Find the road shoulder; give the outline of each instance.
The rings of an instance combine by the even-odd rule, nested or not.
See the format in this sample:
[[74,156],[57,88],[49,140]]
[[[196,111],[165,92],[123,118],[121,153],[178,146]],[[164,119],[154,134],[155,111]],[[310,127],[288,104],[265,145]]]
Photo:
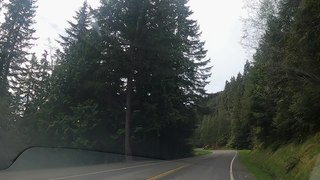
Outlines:
[[254,177],[247,169],[243,164],[241,164],[240,158],[240,154],[239,152],[235,159],[233,163],[233,175],[235,180],[252,180],[256,179]]

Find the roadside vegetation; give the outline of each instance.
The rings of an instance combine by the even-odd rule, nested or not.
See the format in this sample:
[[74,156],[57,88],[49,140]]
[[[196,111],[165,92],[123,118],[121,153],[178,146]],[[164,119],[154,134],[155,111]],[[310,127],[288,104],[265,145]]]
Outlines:
[[292,143],[282,146],[275,150],[269,149],[249,151],[240,151],[240,157],[241,161],[247,168],[258,179],[266,179],[270,178],[283,179],[319,179],[320,176],[318,171],[315,170],[319,167],[320,139],[320,134],[318,134],[313,137],[309,139],[303,144]]
[[212,150],[209,150],[201,148],[195,148],[194,151],[194,156],[200,156],[209,154],[213,152]]
[[302,144],[309,138],[320,132],[320,53],[320,29],[315,29],[315,22],[319,22],[320,1],[314,0],[301,1],[297,0],[264,0],[265,3],[261,4],[259,14],[266,14],[260,21],[265,22],[264,33],[259,39],[259,45],[256,49],[253,59],[245,64],[243,73],[226,82],[224,91],[211,95],[203,102],[203,106],[208,108],[202,112],[202,118],[196,131],[195,140],[198,147],[212,146],[221,147],[227,147],[235,149],[276,149],[291,142]]
[[[211,95],[202,105],[208,109],[203,112],[200,124],[196,131],[195,137],[197,146],[224,147],[235,149],[253,149],[252,153],[241,153],[250,170],[255,171],[253,163],[270,173],[272,178],[283,179],[308,179],[316,161],[319,152],[320,112],[320,20],[319,16],[320,8],[320,0],[263,0],[251,6],[251,15],[247,22],[245,41],[255,52],[253,56],[244,66],[244,71],[226,82],[224,91]],[[251,38],[252,34],[257,36]]]
[[265,170],[260,167],[260,164],[259,164],[255,162],[254,161],[251,150],[240,150],[238,151],[240,156],[240,161],[246,168],[249,172],[251,172],[254,177],[259,180],[267,180],[271,179],[271,175]]

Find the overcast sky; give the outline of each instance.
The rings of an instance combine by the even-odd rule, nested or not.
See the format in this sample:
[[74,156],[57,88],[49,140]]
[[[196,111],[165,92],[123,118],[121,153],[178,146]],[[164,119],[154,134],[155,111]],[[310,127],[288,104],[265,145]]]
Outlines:
[[[242,35],[242,24],[240,17],[244,16],[245,12],[243,9],[243,0],[190,0],[189,5],[194,13],[193,18],[197,20],[200,26],[202,33],[202,38],[206,43],[206,48],[208,51],[208,58],[211,58],[213,67],[211,81],[207,88],[208,92],[215,92],[223,90],[225,83],[225,81],[236,75],[243,70],[243,66],[246,60],[246,56],[245,51],[239,43]],[[64,28],[68,27],[67,20],[72,20],[76,10],[82,5],[83,0],[38,0],[37,4],[38,6],[36,21],[37,22],[36,27],[38,40],[36,49],[39,54],[44,49],[48,49],[50,43],[47,38],[51,38],[52,46],[55,46],[54,40],[58,38],[58,34],[64,33]],[[99,0],[87,0],[90,5],[94,7],[98,6]]]

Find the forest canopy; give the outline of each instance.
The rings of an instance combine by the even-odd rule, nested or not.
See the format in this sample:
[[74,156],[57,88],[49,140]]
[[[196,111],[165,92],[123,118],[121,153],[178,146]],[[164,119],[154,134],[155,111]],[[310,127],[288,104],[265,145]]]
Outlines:
[[319,21],[320,1],[314,0],[262,0],[254,17],[245,22],[251,26],[244,32],[260,32],[256,34],[258,43],[245,40],[246,44],[251,43],[252,47],[257,46],[253,58],[246,63],[243,73],[226,82],[225,90],[210,97],[203,103],[211,110],[204,114],[199,127],[196,131],[196,141],[198,145],[209,145],[221,147],[225,146],[240,149],[259,149],[269,147],[275,149],[282,145],[290,142],[301,143],[307,138],[320,131],[319,117],[320,101],[320,63],[319,59],[320,41]]
[[[189,17],[193,14],[187,5],[187,0],[119,0],[101,1],[99,8],[93,9],[85,1],[81,8],[75,13],[74,20],[69,20],[69,26],[66,30],[66,35],[62,35],[58,40],[61,46],[52,56],[45,50],[42,57],[37,57],[31,50],[35,29],[33,28],[36,9],[35,0],[8,0],[2,8],[5,18],[0,27],[0,108],[1,112],[0,127],[3,134],[15,133],[22,137],[27,146],[71,147],[106,151],[162,158],[171,158],[189,155],[192,151],[191,139],[196,125],[196,104],[206,95],[205,88],[210,72],[204,44],[200,39],[200,31],[197,22]],[[53,58],[55,63],[49,61]]]

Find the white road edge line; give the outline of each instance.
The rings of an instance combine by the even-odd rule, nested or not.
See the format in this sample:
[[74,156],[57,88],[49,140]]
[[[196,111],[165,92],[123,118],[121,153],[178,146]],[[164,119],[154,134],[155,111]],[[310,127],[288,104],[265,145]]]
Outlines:
[[233,171],[233,163],[238,153],[237,150],[231,162],[230,167],[230,180],[234,180]]
[[171,161],[165,161],[163,162],[151,163],[139,165],[126,167],[123,168],[113,169],[102,171],[87,173],[80,174],[67,176],[55,178],[48,179],[51,180],[61,180],[66,179],[79,177],[92,175],[104,173],[118,171],[130,169],[142,167],[155,165],[158,164],[167,163]]

